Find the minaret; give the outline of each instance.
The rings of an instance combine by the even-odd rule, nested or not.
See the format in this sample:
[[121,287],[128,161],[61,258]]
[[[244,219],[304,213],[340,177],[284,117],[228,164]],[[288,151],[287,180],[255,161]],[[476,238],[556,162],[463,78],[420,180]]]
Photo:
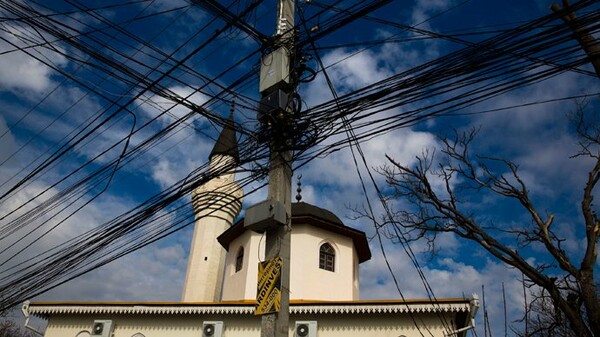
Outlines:
[[[230,227],[241,209],[243,190],[234,180],[236,173],[229,171],[211,180],[194,190],[192,194],[192,202],[195,214],[195,226],[189,256],[186,276],[182,298],[182,302],[219,302],[221,297],[226,251],[217,241],[217,237]],[[222,131],[209,156],[211,171],[218,170],[225,166],[237,166],[239,159],[236,135],[233,126],[233,102],[232,111],[228,122]]]

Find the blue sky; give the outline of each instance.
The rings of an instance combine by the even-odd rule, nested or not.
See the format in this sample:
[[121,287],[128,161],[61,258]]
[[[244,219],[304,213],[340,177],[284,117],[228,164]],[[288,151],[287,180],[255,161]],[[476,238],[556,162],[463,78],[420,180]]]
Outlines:
[[[224,23],[199,7],[184,1],[156,1],[126,4],[122,1],[86,1],[84,6],[97,7],[122,4],[98,11],[54,16],[62,29],[69,27],[88,34],[75,41],[86,43],[87,52],[63,40],[52,43],[53,49],[34,47],[19,51],[14,49],[57,37],[13,20],[0,20],[0,130],[0,193],[5,193],[91,119],[100,116],[86,131],[92,130],[104,118],[115,115],[57,161],[0,203],[1,227],[117,157],[124,148],[126,135],[134,128],[129,147],[133,148],[155,133],[189,114],[189,109],[152,92],[130,87],[135,81],[88,54],[98,52],[155,81],[172,96],[180,96],[221,116],[227,116],[232,95],[221,91],[258,65],[258,43],[236,29],[229,29],[178,67],[172,66],[202,44]],[[540,210],[556,214],[556,224],[570,253],[577,255],[582,237],[573,227],[581,222],[577,212],[589,160],[572,157],[579,148],[566,114],[576,107],[568,97],[597,94],[600,90],[596,79],[581,72],[567,71],[462,109],[455,115],[434,117],[369,139],[361,143],[370,170],[385,164],[384,153],[409,166],[426,149],[440,149],[439,135],[451,135],[454,129],[480,128],[474,150],[485,155],[510,158],[518,164]],[[123,166],[109,182],[93,186],[87,183],[84,197],[51,219],[48,213],[2,239],[1,246],[15,243],[0,254],[0,272],[108,221],[188,176],[193,170],[204,164],[221,127],[196,114],[175,128],[163,140]],[[413,39],[421,36],[367,20],[358,20],[317,41],[319,53],[338,94],[344,94],[411,69],[465,47],[442,39]],[[192,229],[190,225],[172,235],[42,295],[34,300],[176,301],[180,298]],[[455,35],[473,43],[547,14],[552,1],[464,1],[420,0],[394,1],[369,15],[440,34]],[[448,234],[438,238],[438,255],[430,256],[423,241],[412,246],[437,297],[458,297],[480,292],[484,284],[490,317],[501,317],[501,289],[504,282],[509,312],[513,319],[520,315],[523,300],[519,274],[486,255],[483,251]],[[373,236],[373,225],[364,220],[353,221],[351,208],[360,207],[366,203],[349,149],[345,148],[314,160],[294,173],[303,175],[303,200],[332,210],[349,224]],[[375,240],[370,243],[374,258],[361,266],[361,299],[400,297]],[[425,297],[425,291],[411,263],[399,245],[387,240],[383,244],[405,297]],[[489,196],[473,195],[473,210],[499,223],[522,223],[529,220],[514,205]],[[258,98],[257,77],[236,88],[236,121],[250,130],[256,127],[253,100]],[[320,74],[311,82],[300,85],[304,110],[333,99],[324,77]],[[274,29],[275,1],[268,0],[249,16],[247,21],[268,36]],[[75,8],[59,0],[30,5],[41,13],[64,12]],[[378,113],[378,117],[393,115],[464,92],[460,91]],[[246,207],[265,198],[267,192],[263,189],[244,197]],[[331,12],[311,19],[308,26],[325,25]],[[237,13],[251,1],[225,2]],[[355,43],[387,39],[391,41],[366,48]],[[301,1],[306,17],[319,9]],[[109,101],[128,104],[128,111],[118,111]],[[162,79],[152,68],[171,72],[172,77]],[[247,193],[264,183],[263,179],[244,187]],[[325,141],[321,146],[346,138],[340,134]],[[539,251],[531,250],[530,259],[543,259]],[[106,29],[108,22],[119,24],[120,29]],[[185,197],[173,205],[187,205],[190,199]],[[373,188],[368,188],[369,199],[376,200]],[[341,1],[338,7],[351,6],[353,1]],[[503,323],[495,319],[493,326],[501,330]],[[375,175],[377,183],[384,187],[382,176]],[[31,202],[26,202],[47,188],[45,193]],[[72,174],[79,166],[91,160],[90,164]],[[13,17],[1,8],[1,17]],[[320,69],[314,60],[308,66]],[[168,53],[173,59],[162,63]],[[235,69],[220,74],[236,63]],[[38,226],[33,235],[24,236]],[[490,34],[466,34],[484,31]],[[47,235],[40,234],[55,226]]]

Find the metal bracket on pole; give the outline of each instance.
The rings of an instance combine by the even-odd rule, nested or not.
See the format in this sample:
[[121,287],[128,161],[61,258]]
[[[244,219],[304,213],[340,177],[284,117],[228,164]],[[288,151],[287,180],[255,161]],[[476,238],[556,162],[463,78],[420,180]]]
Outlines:
[[282,202],[276,200],[268,199],[247,208],[245,214],[244,227],[254,231],[262,233],[269,228],[286,225],[288,217],[285,206]]

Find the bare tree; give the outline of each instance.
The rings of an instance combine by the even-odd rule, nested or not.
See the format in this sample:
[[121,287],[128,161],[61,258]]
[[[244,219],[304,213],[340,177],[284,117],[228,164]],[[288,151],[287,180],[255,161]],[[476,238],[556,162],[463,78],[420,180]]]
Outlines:
[[[535,289],[531,295],[531,301],[527,304],[525,313],[522,319],[517,321],[525,323],[525,328],[518,328],[512,327],[515,336],[522,337],[578,337],[570,327],[568,321],[564,318],[564,314],[553,306],[552,300],[543,290]],[[530,285],[523,285],[527,287]]]
[[16,323],[14,321],[7,319],[0,319],[0,337],[33,337],[32,333],[26,331]]
[[[476,243],[496,258],[522,272],[531,284],[539,288],[544,299],[549,300],[556,313],[568,321],[570,329],[578,336],[600,336],[600,305],[594,276],[600,231],[600,222],[592,207],[593,195],[600,178],[600,131],[586,122],[582,107],[573,115],[581,140],[581,150],[576,156],[593,160],[593,164],[587,175],[581,199],[580,211],[583,218],[581,224],[585,232],[584,254],[579,259],[571,255],[560,246],[566,239],[558,235],[553,228],[554,215],[541,213],[534,204],[529,191],[514,162],[504,159],[473,155],[469,149],[477,133],[475,129],[462,133],[456,133],[452,139],[442,139],[443,148],[438,156],[433,152],[425,152],[412,167],[405,166],[386,156],[390,163],[380,170],[393,190],[392,197],[408,202],[409,206],[393,213],[387,222],[397,226],[411,240],[426,238],[433,242],[437,233],[449,232]],[[477,215],[469,205],[471,195],[481,196],[487,193],[515,203],[515,211],[521,210],[530,220],[518,225],[503,226],[493,222],[484,214]],[[527,250],[537,245],[546,252],[544,259],[530,260]],[[577,222],[571,219],[574,227]],[[511,223],[518,223],[518,218]]]

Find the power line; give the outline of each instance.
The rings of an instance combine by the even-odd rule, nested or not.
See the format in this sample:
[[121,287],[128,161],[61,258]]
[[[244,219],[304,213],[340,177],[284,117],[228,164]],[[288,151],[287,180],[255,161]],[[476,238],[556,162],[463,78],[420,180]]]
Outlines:
[[[293,129],[297,150],[293,157],[298,167],[351,145],[435,117],[452,114],[507,92],[577,69],[588,61],[579,51],[567,27],[551,24],[555,18],[547,16],[512,29],[504,30],[491,38],[339,96],[303,111],[299,122],[307,128]],[[53,224],[60,223],[73,214],[83,202],[78,199],[109,181],[111,176],[164,139],[172,135],[197,114],[218,125],[224,125],[226,119],[206,110],[209,106],[241,92],[255,81],[256,68],[250,68],[225,85],[216,86],[217,90],[201,107],[189,102],[190,96],[181,97],[165,87],[163,80],[173,79],[172,73],[184,69],[183,73],[200,78],[201,74],[187,69],[185,58],[175,59],[175,52],[164,55],[154,54],[168,68],[146,67],[145,73],[91,49],[109,42],[91,38],[88,42],[70,41],[71,46],[97,63],[93,64],[80,56],[70,58],[77,63],[105,73],[126,86],[123,98],[117,100],[46,60],[55,70],[113,105],[99,113],[96,117],[106,114],[113,117],[96,124],[89,123],[50,155],[20,182],[22,186],[48,170],[79,145],[97,135],[102,128],[109,129],[109,122],[118,122],[115,114],[122,110],[136,116],[134,98],[142,98],[139,92],[150,92],[192,109],[189,113],[153,133],[92,172],[84,172],[82,165],[64,177],[76,180],[62,185],[63,190],[33,209],[2,223],[0,230],[15,234],[31,221],[37,223],[54,211]],[[190,214],[184,215],[185,206],[182,200],[195,187],[207,181],[219,172],[209,172],[205,163],[187,177],[150,198],[133,209],[106,222],[101,226],[46,252],[36,255],[26,263],[0,271],[0,295],[7,295],[8,306],[45,291],[185,227],[191,222]],[[242,137],[240,144],[242,163],[248,176],[242,181],[246,186],[267,173],[262,164],[268,157],[268,146],[256,142],[266,135],[239,122],[234,126]],[[34,25],[36,32],[21,36],[31,44],[35,35],[50,34],[65,42],[82,34],[71,27],[58,27],[51,21],[33,22],[34,15],[26,8],[11,8],[16,15],[24,15],[23,22]],[[325,31],[334,32],[384,3],[374,1],[355,5],[350,12],[332,14],[321,21]],[[203,78],[205,83],[221,81],[238,66],[261,52],[259,47],[214,77]],[[597,31],[599,14],[592,10],[581,17],[582,24],[592,31]],[[314,42],[309,33],[304,33],[297,44],[306,46]],[[254,113],[256,100],[248,97],[242,107]],[[157,120],[157,116],[128,134],[133,135]],[[222,34],[215,33],[203,43],[210,46]],[[46,48],[59,48],[42,38],[36,41]],[[21,49],[42,62],[44,58],[25,49]],[[120,53],[122,60],[130,60],[133,56]],[[590,2],[581,2],[579,9],[589,6]],[[16,245],[7,254],[24,247]],[[320,71],[324,73],[330,65],[323,65]],[[116,46],[107,46],[107,50],[116,51]],[[164,109],[159,116],[167,114],[170,109]],[[109,74],[114,70],[120,71],[120,75]],[[124,142],[122,137],[114,146]],[[14,193],[20,189],[12,185]],[[129,38],[126,32],[116,29]],[[81,173],[77,180],[74,173]],[[326,36],[318,33],[316,38]],[[193,55],[194,49],[186,54]]]

